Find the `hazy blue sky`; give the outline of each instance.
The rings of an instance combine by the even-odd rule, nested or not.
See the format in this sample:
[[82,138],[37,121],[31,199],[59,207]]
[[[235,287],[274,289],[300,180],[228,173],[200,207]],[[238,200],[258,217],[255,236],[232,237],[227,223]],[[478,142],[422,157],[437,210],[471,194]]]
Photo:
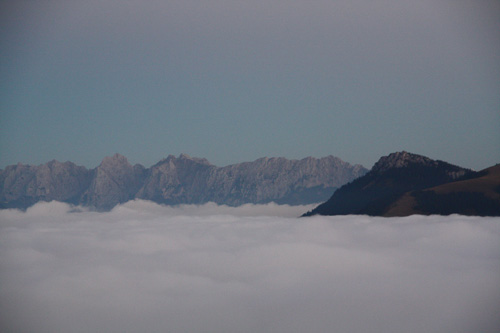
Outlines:
[[379,157],[395,151],[406,150],[478,170],[500,162],[500,1],[420,0],[357,1],[353,0],[304,1],[266,0],[236,1],[209,0],[199,1],[141,1],[81,0],[37,1],[3,0],[0,6],[0,168],[19,162],[37,164],[54,159],[95,167],[104,156],[118,152],[128,157],[130,162],[149,166],[169,154],[185,153],[205,158],[219,166],[270,156],[298,158],[333,154],[347,161],[371,167]]

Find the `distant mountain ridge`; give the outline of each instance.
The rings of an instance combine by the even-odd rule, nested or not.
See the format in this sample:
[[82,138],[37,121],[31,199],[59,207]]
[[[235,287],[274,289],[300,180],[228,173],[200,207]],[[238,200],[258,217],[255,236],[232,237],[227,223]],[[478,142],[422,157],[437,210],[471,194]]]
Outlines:
[[360,165],[352,165],[334,156],[319,158],[308,157],[300,160],[289,160],[285,158],[261,158],[252,162],[247,162],[221,167],[213,165],[203,158],[195,158],[182,153],[179,157],[170,155],[148,169],[139,164],[131,165],[125,157],[119,154],[109,157],[105,157],[100,165],[92,170],[69,162],[62,163],[55,160],[38,166],[18,164],[9,166],[0,171],[0,208],[26,208],[39,201],[49,201],[54,200],[92,207],[98,210],[108,210],[121,203],[134,199],[143,199],[165,204],[200,204],[208,201],[235,206],[247,203],[261,203],[274,202],[282,204],[306,204],[324,201],[340,186],[365,174],[368,170]]
[[[485,172],[477,172],[441,161],[431,159],[427,157],[402,151],[382,157],[367,174],[343,186],[334,193],[328,200],[303,216],[320,215],[350,215],[348,214],[379,216],[405,216],[413,214],[450,214],[457,213],[473,215],[500,215],[500,184],[497,168],[487,172],[488,178],[483,178],[478,183],[487,183],[482,187],[477,186],[478,181],[466,181],[474,179],[481,179]],[[464,205],[468,200],[476,204],[469,204],[468,209],[460,209],[460,201]],[[455,185],[461,182],[461,186]]]

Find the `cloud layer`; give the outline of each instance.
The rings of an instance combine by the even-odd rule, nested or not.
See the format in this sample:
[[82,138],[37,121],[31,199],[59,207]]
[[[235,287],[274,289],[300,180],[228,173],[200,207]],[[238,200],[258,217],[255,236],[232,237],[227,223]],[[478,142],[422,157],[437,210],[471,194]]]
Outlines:
[[0,211],[0,310],[2,316],[0,331],[8,332],[319,332],[497,332],[500,325],[497,311],[500,307],[500,218],[442,217],[372,218],[361,216],[294,218],[311,207],[296,207],[269,205],[234,208],[214,205],[166,207],[142,201],[134,201],[117,207],[107,214],[78,210],[61,203],[40,203],[25,212],[10,210]]

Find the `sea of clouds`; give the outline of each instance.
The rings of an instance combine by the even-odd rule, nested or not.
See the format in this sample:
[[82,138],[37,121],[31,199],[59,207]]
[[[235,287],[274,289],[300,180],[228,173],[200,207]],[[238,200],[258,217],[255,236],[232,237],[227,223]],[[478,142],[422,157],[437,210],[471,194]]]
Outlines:
[[313,206],[247,205],[235,208],[214,205],[167,207],[144,201],[132,201],[103,214],[60,203],[40,203],[23,212],[16,210],[0,210],[0,332],[7,332],[249,332],[384,332],[500,332],[500,218],[419,216],[400,218],[377,218],[354,216],[296,218]]

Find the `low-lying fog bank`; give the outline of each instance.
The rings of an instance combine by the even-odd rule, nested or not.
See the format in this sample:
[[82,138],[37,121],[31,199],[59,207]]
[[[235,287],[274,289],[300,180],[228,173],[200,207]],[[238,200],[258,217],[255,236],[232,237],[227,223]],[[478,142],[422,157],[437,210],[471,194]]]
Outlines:
[[0,331],[7,332],[360,332],[497,332],[500,327],[500,218],[421,216],[402,218],[374,218],[358,216],[295,218],[313,206],[247,205],[235,208],[214,205],[167,207],[143,201],[133,201],[115,208],[109,213],[91,212],[55,202],[37,204],[26,211],[0,210]]

